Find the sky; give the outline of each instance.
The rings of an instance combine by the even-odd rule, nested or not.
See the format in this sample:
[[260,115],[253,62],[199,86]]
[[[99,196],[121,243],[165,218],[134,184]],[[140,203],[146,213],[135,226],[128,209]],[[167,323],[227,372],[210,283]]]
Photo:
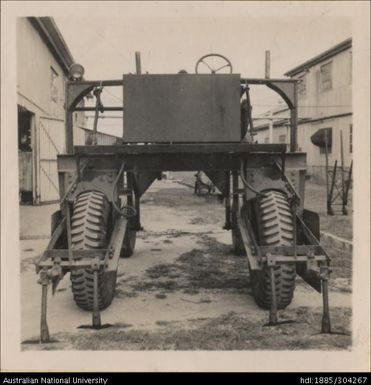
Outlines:
[[[90,80],[121,79],[123,75],[135,71],[135,51],[141,51],[142,72],[147,71],[152,74],[176,73],[182,69],[194,74],[196,61],[205,54],[213,52],[226,56],[232,63],[234,73],[240,73],[242,77],[264,77],[265,50],[271,50],[271,77],[283,77],[285,72],[327,49],[352,36],[351,25],[348,18],[338,13],[333,6],[315,6],[313,2],[299,6],[289,4],[276,7],[274,13],[268,11],[272,9],[263,4],[213,2],[209,4],[193,2],[181,3],[144,2],[120,6],[116,9],[105,10],[93,16],[77,12],[75,16],[58,16],[54,18],[75,60],[85,67],[85,78]],[[267,91],[261,87],[251,90],[255,114],[259,114],[278,105],[280,99],[271,91]],[[111,88],[104,95],[104,104],[115,105],[122,103],[122,91],[116,88]],[[101,131],[121,135],[122,129],[118,119],[105,119],[105,123],[100,125]]]

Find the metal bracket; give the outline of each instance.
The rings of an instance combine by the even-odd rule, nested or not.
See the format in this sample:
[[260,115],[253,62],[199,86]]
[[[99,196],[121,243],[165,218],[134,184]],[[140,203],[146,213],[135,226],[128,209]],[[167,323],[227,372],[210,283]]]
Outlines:
[[101,262],[99,258],[100,257],[96,257],[91,260],[91,266],[90,264],[91,269],[95,271],[95,270],[99,270],[100,268],[101,263],[99,262]]
[[63,277],[63,273],[61,265],[61,258],[59,257],[55,257],[53,261],[53,265],[48,274],[52,283],[52,293],[54,296],[56,288],[58,284]]
[[329,264],[330,260],[331,260],[329,256],[323,247],[320,242],[314,235],[312,232],[305,223],[302,218],[298,215],[297,214],[296,218],[299,222],[301,226],[305,236],[310,243],[310,244],[319,246],[323,254],[326,256],[327,260],[327,264]]
[[273,255],[269,253],[267,253],[266,256],[266,262],[268,267],[274,267],[276,264],[276,257]]
[[80,181],[86,168],[87,168],[89,161],[90,160],[86,160],[82,165],[80,168],[78,163],[77,167],[76,176],[68,187],[67,190],[62,198],[60,202],[60,206],[62,207],[63,206],[65,202],[69,202],[73,195],[76,190],[78,182]]
[[282,178],[282,179],[285,183],[288,190],[293,196],[294,201],[295,199],[295,204],[298,205],[301,199],[300,195],[297,191],[292,183],[286,175],[284,170],[285,166],[285,163],[283,159],[282,162],[283,162],[282,166],[276,161],[278,160],[274,160],[274,162],[273,162],[276,168],[280,171]]
[[252,270],[259,270],[261,267],[261,256],[259,253],[258,245],[250,228],[252,226],[247,219],[248,224],[243,220],[240,213],[236,213],[236,219],[237,225],[241,235],[242,240],[250,266]]
[[112,246],[108,249],[108,250],[107,254],[109,259],[112,259],[114,255],[114,250]]
[[314,249],[309,248],[307,254],[307,258],[306,267],[308,271],[311,267],[312,267],[315,260],[315,256]]
[[122,247],[124,241],[125,235],[126,229],[127,231],[128,221],[126,217],[120,216],[116,223],[116,224],[113,230],[107,252],[104,259],[108,265],[106,271],[116,271]]

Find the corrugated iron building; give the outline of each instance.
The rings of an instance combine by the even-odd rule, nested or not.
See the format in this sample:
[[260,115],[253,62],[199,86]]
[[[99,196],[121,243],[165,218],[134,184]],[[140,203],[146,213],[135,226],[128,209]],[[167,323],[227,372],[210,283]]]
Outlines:
[[[353,147],[352,104],[352,39],[348,39],[285,73],[286,76],[299,79],[298,88],[298,115],[299,119],[298,130],[298,149],[307,153],[308,171],[314,178],[320,181],[325,181],[325,149],[312,144],[311,138],[315,133],[322,132],[325,128],[329,134],[329,164],[333,165],[336,159],[340,163],[341,157],[341,135],[343,139],[344,168],[349,168],[352,158]],[[289,131],[288,110],[280,108],[265,115],[273,117],[273,142],[289,143]],[[269,142],[269,123],[258,120],[256,127],[258,133],[256,137],[259,143]]]
[[[100,145],[114,145],[118,143],[119,137],[105,133],[97,131],[96,134],[97,144]],[[85,143],[87,144],[91,144],[92,142],[93,134],[93,130],[86,128],[84,128],[85,138]]]
[[[59,200],[56,155],[65,151],[65,131],[64,127],[65,113],[65,84],[68,74],[68,69],[74,60],[60,32],[53,19],[49,17],[29,17],[17,19],[17,87],[18,123],[19,179],[20,201],[35,204]],[[74,138],[75,144],[85,144],[85,132],[80,128],[84,126],[84,113],[79,112],[74,117]]]

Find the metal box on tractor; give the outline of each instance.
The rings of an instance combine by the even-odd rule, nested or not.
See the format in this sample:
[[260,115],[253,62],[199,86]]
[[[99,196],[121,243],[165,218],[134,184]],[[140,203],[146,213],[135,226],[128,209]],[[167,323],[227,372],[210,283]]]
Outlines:
[[[297,83],[295,79],[267,79],[245,78],[233,73],[231,61],[219,54],[207,54],[197,61],[195,74],[184,73],[159,75],[141,74],[140,55],[136,54],[137,73],[125,75],[119,80],[89,81],[77,78],[66,83],[66,154],[57,156],[60,198],[60,209],[52,215],[51,237],[48,245],[36,265],[42,287],[41,342],[49,342],[49,332],[47,322],[47,291],[50,283],[54,291],[60,280],[69,272],[74,302],[81,308],[92,312],[92,328],[101,328],[100,310],[107,308],[114,298],[118,265],[121,257],[129,257],[134,253],[136,232],[141,230],[140,213],[140,198],[163,171],[203,171],[222,194],[225,204],[225,229],[231,231],[234,253],[246,256],[246,263],[249,269],[253,296],[257,305],[269,311],[269,326],[279,323],[277,310],[287,308],[294,295],[296,273],[323,296],[322,332],[330,332],[328,289],[329,258],[319,241],[319,215],[304,208],[306,153],[297,152]],[[250,98],[250,85],[266,86],[280,95],[288,106],[290,113],[290,143],[288,152],[286,144],[256,144],[253,138],[254,131]],[[104,111],[123,111],[124,132],[121,142],[114,145],[97,145],[96,135],[99,113]],[[74,111],[94,111],[95,115],[92,145],[73,146],[73,115]],[[103,106],[100,97],[105,87],[122,87],[124,106]],[[96,97],[96,107],[81,107],[80,102],[89,94]],[[215,70],[208,62],[214,57],[225,60],[224,65]],[[200,65],[207,65],[211,73],[199,74]],[[227,69],[229,73],[218,73],[220,68]]]

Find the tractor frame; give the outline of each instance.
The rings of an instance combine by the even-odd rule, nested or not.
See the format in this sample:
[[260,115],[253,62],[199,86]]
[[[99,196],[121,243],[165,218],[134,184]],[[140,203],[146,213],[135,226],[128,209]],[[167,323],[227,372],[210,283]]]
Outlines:
[[[52,215],[51,238],[47,247],[36,264],[36,269],[40,276],[39,282],[42,286],[41,343],[50,340],[47,322],[47,291],[50,283],[53,291],[64,275],[73,271],[88,269],[93,272],[94,299],[92,309],[92,327],[102,328],[98,295],[98,282],[100,272],[104,271],[109,279],[114,279],[123,250],[130,248],[133,253],[136,232],[142,230],[140,215],[140,199],[155,179],[160,179],[162,171],[203,171],[222,194],[225,204],[225,230],[231,230],[235,253],[246,255],[250,272],[265,271],[271,276],[269,310],[269,325],[278,325],[276,290],[274,272],[280,264],[294,265],[297,273],[316,290],[323,293],[323,306],[322,332],[327,333],[331,332],[327,281],[329,273],[329,257],[319,242],[319,219],[317,214],[304,208],[306,154],[297,151],[297,81],[292,79],[260,79],[242,78],[238,75],[196,75],[188,74],[166,75],[141,75],[137,65],[138,73],[119,80],[87,81],[68,81],[66,85],[66,154],[58,155],[58,172],[60,195],[60,209]],[[167,82],[171,85],[178,80],[196,82],[190,89],[214,82],[215,76],[238,85],[239,98],[246,96],[248,108],[242,130],[253,132],[249,85],[264,85],[280,94],[290,110],[290,143],[288,152],[286,144],[258,144],[250,140],[210,141],[189,141],[183,138],[184,130],[175,132],[175,141],[135,140],[137,133],[144,138],[149,129],[138,124],[130,140],[125,140],[125,129],[122,143],[114,145],[98,145],[93,139],[93,145],[73,146],[73,113],[79,111],[95,111],[96,115],[103,111],[123,111],[125,121],[126,115],[135,122],[139,100],[127,101],[129,97],[136,98],[151,93],[147,85],[136,97],[137,84],[144,84],[150,79],[161,86]],[[110,215],[107,225],[107,247],[92,249],[74,249],[71,240],[73,208],[78,196],[86,191],[96,191],[105,196],[111,208]],[[264,245],[260,241],[247,207],[263,196],[265,191],[279,191],[286,195],[292,215],[293,235],[293,244],[281,246]],[[124,94],[124,105],[103,107],[98,99],[104,87],[122,87]],[[81,107],[82,99],[93,92],[97,99],[97,107]],[[200,124],[214,118],[209,116],[200,115]],[[132,83],[134,92],[125,93],[125,86]],[[169,119],[182,111],[178,109],[171,113]],[[132,106],[133,114],[125,108],[130,102]],[[164,117],[165,110],[153,115]],[[183,104],[182,108],[194,108]],[[197,126],[190,130],[196,132]],[[228,114],[228,99],[226,106]]]

